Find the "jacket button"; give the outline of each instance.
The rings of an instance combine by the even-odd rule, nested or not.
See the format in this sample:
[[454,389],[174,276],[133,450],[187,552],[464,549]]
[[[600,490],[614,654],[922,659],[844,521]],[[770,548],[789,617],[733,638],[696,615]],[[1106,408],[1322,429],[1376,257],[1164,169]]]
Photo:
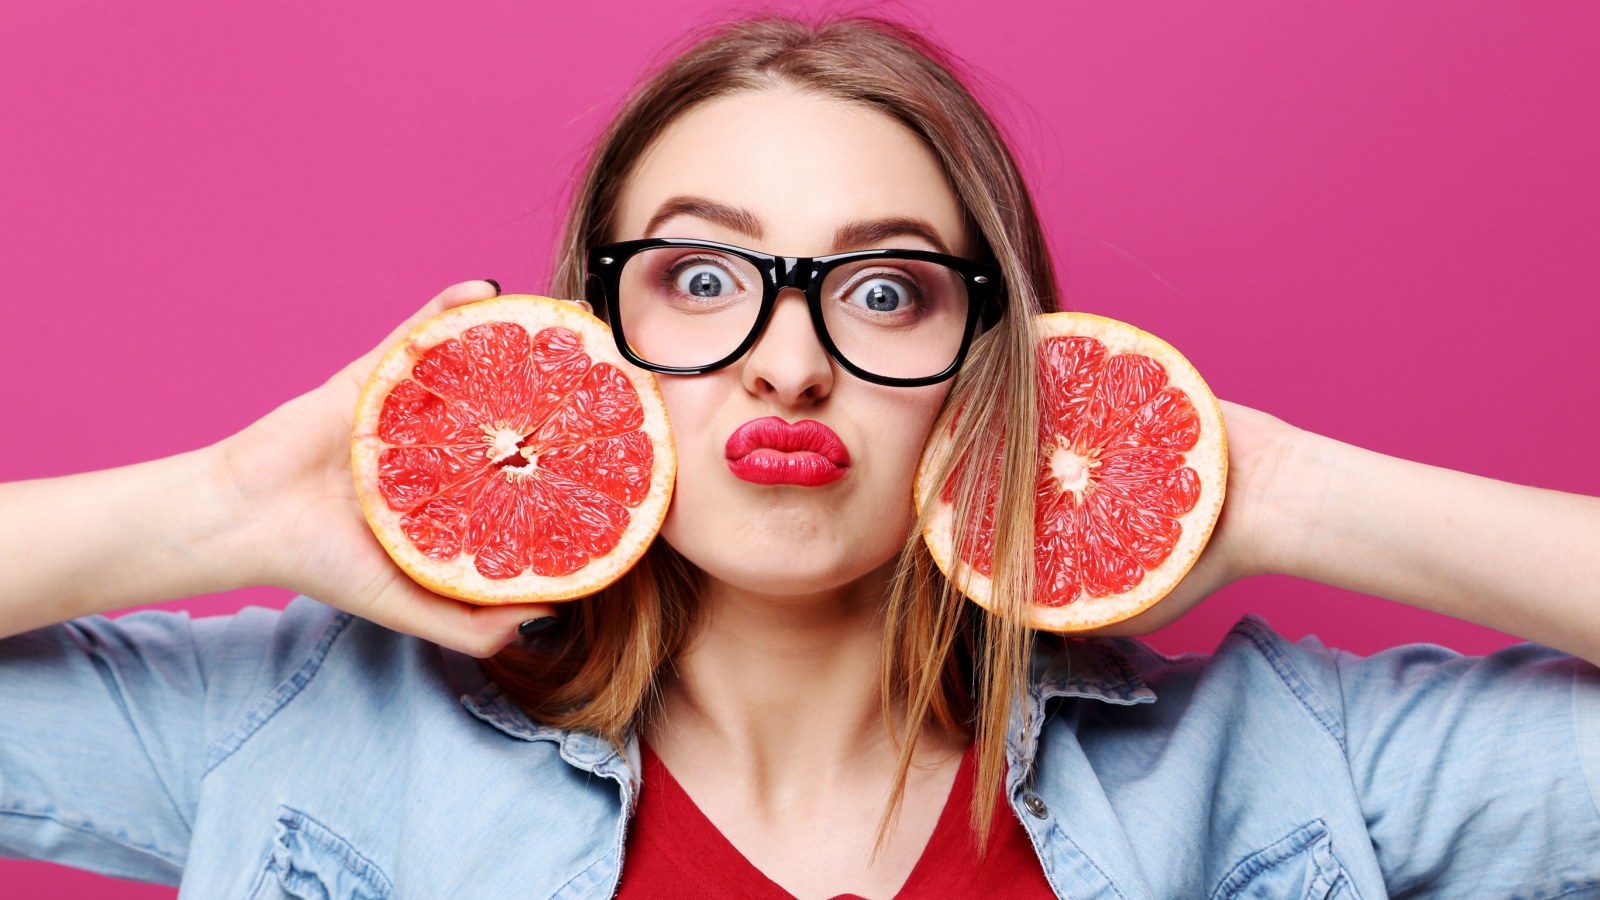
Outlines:
[[1025,796],[1023,803],[1028,812],[1038,819],[1045,819],[1048,815],[1048,808],[1042,799],[1035,794],[1030,794]]

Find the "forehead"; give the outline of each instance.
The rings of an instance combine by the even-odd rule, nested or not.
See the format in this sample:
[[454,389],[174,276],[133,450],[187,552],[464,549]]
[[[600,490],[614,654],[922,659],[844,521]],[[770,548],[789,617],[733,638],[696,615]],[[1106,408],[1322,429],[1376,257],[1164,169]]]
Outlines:
[[[776,88],[721,97],[693,107],[664,131],[637,163],[621,197],[614,240],[641,238],[652,217],[675,198],[694,197],[749,211],[760,226],[760,250],[786,255],[819,255],[845,248],[833,246],[838,227],[845,223],[899,218],[925,221],[952,252],[967,252],[962,208],[932,150],[908,128],[876,109],[786,88]],[[662,223],[656,235],[714,238],[750,245],[752,239],[693,215],[678,215]],[[899,242],[921,247],[921,239],[903,238]]]

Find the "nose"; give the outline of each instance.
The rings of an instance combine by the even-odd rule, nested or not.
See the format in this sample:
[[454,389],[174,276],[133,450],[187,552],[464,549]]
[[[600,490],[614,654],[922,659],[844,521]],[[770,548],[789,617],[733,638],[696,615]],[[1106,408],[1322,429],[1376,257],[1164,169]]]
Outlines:
[[786,288],[779,292],[771,317],[745,360],[741,377],[746,389],[757,396],[772,400],[785,407],[801,407],[817,403],[831,392],[834,374],[832,361],[819,340],[812,324],[804,293],[796,288]]

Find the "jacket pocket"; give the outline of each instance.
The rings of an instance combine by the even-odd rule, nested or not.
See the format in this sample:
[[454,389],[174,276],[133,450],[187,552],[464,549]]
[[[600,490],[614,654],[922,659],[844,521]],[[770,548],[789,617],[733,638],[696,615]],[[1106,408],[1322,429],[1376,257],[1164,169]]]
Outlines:
[[248,896],[252,900],[386,900],[392,892],[391,882],[377,866],[354,849],[348,842],[308,815],[287,806],[279,806],[276,824],[276,834],[264,867],[255,880]]
[[1322,819],[1316,819],[1296,829],[1278,841],[1246,857],[1233,867],[1211,895],[1212,900],[1316,900],[1359,900],[1359,896],[1344,869],[1333,853],[1331,834]]

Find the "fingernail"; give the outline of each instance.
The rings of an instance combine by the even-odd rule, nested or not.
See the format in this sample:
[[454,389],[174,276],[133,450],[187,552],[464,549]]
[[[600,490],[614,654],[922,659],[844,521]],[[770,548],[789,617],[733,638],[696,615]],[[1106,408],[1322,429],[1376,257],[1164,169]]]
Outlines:
[[488,283],[494,287],[496,296],[498,296],[501,292],[501,287],[498,281],[494,279],[486,278],[481,280]]
[[524,621],[518,628],[519,633],[525,636],[533,635],[545,631],[556,624],[556,616],[544,616]]

